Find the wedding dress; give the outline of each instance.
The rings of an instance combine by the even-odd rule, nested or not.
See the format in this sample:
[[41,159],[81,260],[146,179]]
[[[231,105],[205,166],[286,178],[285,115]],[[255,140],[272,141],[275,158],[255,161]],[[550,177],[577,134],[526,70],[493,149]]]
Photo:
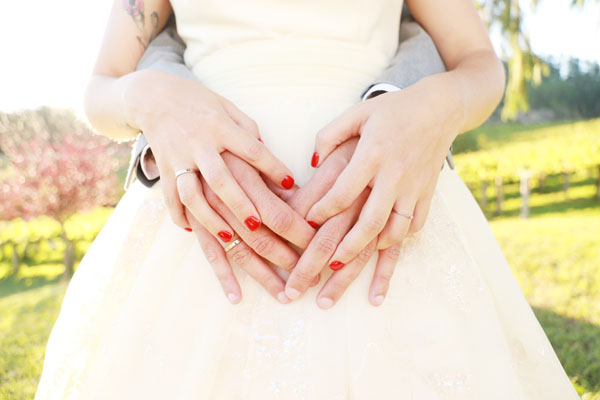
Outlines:
[[[68,288],[62,307],[49,339],[36,399],[310,399],[446,399],[559,400],[579,399],[575,391],[519,287],[479,207],[460,177],[446,163],[442,168],[425,228],[406,239],[383,306],[373,307],[367,297],[376,255],[332,310],[318,309],[314,297],[332,271],[325,267],[320,283],[292,304],[281,305],[239,268],[234,267],[244,295],[240,305],[228,303],[194,236],[173,224],[163,201],[159,182],[150,189],[136,181],[128,190],[83,259]],[[180,34],[188,45],[184,60],[204,85],[232,101],[257,122],[265,144],[293,171],[297,184],[306,183],[311,175],[310,159],[317,130],[360,99],[360,94],[387,67],[397,47],[401,2],[397,0],[259,0],[201,1],[172,0]]]

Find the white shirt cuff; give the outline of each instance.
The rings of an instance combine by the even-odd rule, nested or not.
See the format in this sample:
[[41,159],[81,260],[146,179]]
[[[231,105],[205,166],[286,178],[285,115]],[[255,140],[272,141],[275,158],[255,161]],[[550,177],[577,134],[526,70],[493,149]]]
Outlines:
[[142,170],[144,174],[148,180],[154,180],[160,176],[156,163],[149,144],[146,144],[141,153],[140,158],[140,163]]
[[401,90],[401,88],[391,83],[385,82],[380,82],[382,83],[377,83],[373,85],[363,94],[362,99],[363,101],[376,96],[384,92],[388,92]]

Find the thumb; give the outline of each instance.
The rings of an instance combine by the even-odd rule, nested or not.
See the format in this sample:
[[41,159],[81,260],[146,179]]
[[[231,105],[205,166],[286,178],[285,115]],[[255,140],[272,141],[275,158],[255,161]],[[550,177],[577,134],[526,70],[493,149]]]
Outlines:
[[362,126],[368,118],[369,114],[366,104],[361,102],[353,105],[319,131],[316,136],[315,150],[310,164],[314,167],[320,166],[327,157],[336,147],[345,142],[349,138],[360,135],[360,130]]

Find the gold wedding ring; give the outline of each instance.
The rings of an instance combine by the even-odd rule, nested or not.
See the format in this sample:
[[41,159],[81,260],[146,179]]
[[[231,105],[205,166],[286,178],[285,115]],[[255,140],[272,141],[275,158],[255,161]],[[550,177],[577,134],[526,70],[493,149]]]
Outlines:
[[225,245],[224,249],[226,253],[232,249],[242,241],[240,239],[236,239],[230,243],[226,246]]
[[191,168],[187,168],[179,170],[175,173],[175,179],[176,179],[181,175],[187,173],[195,173],[198,171]]

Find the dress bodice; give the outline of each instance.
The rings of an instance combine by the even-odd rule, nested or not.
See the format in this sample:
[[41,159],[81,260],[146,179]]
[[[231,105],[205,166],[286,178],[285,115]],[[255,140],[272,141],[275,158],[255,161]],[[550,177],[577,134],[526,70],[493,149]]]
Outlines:
[[352,90],[361,90],[388,65],[396,50],[402,4],[401,0],[232,0],[208,0],[204,1],[172,0],[179,33],[187,45],[185,61],[203,83],[225,90],[230,86],[237,87],[249,84],[267,86],[307,86],[322,85],[324,80]]

